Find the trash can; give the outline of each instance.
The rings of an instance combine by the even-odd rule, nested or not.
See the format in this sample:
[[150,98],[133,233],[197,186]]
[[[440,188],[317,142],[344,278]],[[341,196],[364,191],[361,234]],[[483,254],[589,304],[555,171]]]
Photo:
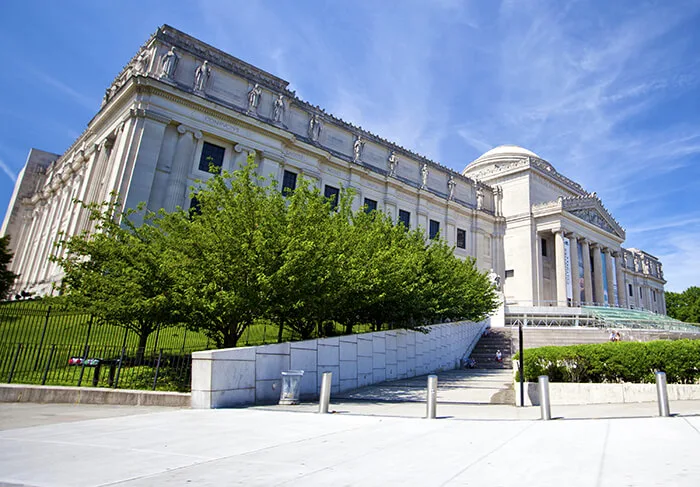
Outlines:
[[279,402],[280,405],[295,405],[299,403],[299,400],[301,388],[301,382],[304,372],[303,370],[290,370],[281,372],[282,378],[282,383],[281,394]]

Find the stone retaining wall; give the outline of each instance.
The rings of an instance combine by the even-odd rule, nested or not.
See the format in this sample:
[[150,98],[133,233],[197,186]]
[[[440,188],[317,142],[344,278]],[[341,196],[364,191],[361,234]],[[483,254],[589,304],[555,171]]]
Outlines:
[[82,404],[103,404],[116,405],[186,407],[190,407],[190,394],[185,393],[154,391],[127,390],[81,387],[47,386],[18,384],[0,384],[0,403],[5,402],[63,403]]
[[333,372],[331,393],[336,393],[388,380],[412,377],[458,367],[460,359],[470,352],[483,332],[487,322],[459,322],[429,326],[426,333],[410,330],[397,330],[253,347],[245,347],[197,352],[192,354],[192,408],[218,408],[249,404],[261,404],[278,402],[280,396],[281,372],[287,370],[304,370],[301,388],[302,398],[309,399],[318,397],[322,373],[328,371]]
[[[624,383],[620,384],[576,383],[549,383],[550,405],[576,405],[618,403],[657,402],[656,384]],[[669,401],[690,400],[700,400],[700,385],[676,384],[668,384],[667,389]],[[525,382],[525,406],[540,405],[538,383]],[[520,405],[520,388],[519,383],[515,381],[514,386],[516,394],[516,405]]]

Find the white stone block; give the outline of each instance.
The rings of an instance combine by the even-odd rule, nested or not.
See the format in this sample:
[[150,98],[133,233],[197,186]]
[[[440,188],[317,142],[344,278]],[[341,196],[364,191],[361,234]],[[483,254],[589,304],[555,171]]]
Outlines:
[[326,345],[319,343],[318,346],[318,363],[319,367],[324,366],[339,366],[339,345]]
[[357,379],[358,369],[358,365],[356,360],[350,361],[341,361],[339,366],[340,374],[340,380],[347,379]]
[[342,340],[341,338],[340,345],[340,357],[339,355],[341,361],[350,361],[348,360],[356,361],[358,354],[358,347],[357,340],[355,336],[353,336],[354,340]]
[[317,346],[317,340],[306,340],[302,341],[294,342],[290,343],[290,347],[293,351],[295,349],[316,350]]
[[383,353],[375,353],[373,356],[373,369],[380,369],[378,368],[384,369],[386,366],[386,355]]
[[397,364],[397,378],[401,379],[407,377],[407,363],[404,359],[403,361],[399,360]]
[[225,391],[211,391],[211,408],[225,408],[248,404],[253,404],[255,401],[255,389],[244,389]]
[[394,363],[395,364],[391,364],[387,363],[385,370],[385,376],[386,380],[394,380],[398,378],[398,364]]
[[386,349],[386,339],[385,332],[378,332],[372,334],[373,342],[373,346],[372,350],[374,354],[381,353],[385,353]]
[[392,366],[396,364],[398,360],[398,354],[396,349],[392,349],[394,350],[387,350],[386,357],[386,362],[387,366],[392,365]]
[[338,337],[328,337],[330,338],[325,338],[317,340],[318,346],[324,345],[325,346],[333,346],[338,347],[340,342],[340,338]]
[[363,387],[369,385],[373,383],[373,373],[371,370],[368,372],[358,373],[358,377],[357,381],[358,383],[358,387]]
[[276,403],[279,401],[281,390],[281,378],[277,379],[265,380],[256,380],[255,395],[255,404],[267,404]]
[[221,360],[223,361],[213,361],[211,369],[211,390],[230,390],[251,388],[255,387],[255,380],[256,366],[255,362],[246,361]]
[[386,351],[395,351],[397,348],[397,332],[395,331],[387,331],[385,337],[385,341]]
[[300,349],[292,348],[290,352],[290,370],[303,370],[307,373],[315,373],[317,369],[317,352],[315,348],[311,349],[301,348]]
[[213,360],[207,359],[197,359],[193,358],[192,362],[191,377],[191,387],[192,391],[196,391],[211,390],[212,377],[211,373],[212,369],[211,365]]
[[373,352],[373,342],[370,336],[366,336],[358,336],[357,345],[357,351],[358,357],[371,357]]
[[289,355],[291,346],[291,342],[287,342],[283,343],[266,345],[255,347],[257,349],[256,354],[258,355],[262,354],[267,355]]
[[377,383],[382,382],[386,380],[386,368],[377,368],[373,370],[373,383]]
[[276,354],[270,355],[258,353],[256,363],[256,381],[263,380],[267,380],[280,379],[282,371],[290,370],[290,359],[289,355],[278,355]]
[[340,392],[343,392],[351,390],[358,388],[358,381],[355,377],[355,379],[342,379],[340,380],[340,384],[339,386]]
[[357,362],[358,366],[358,374],[367,374],[367,373],[371,374],[373,369],[373,357],[359,357]]

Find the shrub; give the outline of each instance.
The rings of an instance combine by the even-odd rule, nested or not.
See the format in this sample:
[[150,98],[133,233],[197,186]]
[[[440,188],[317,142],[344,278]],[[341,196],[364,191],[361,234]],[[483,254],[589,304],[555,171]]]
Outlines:
[[[526,381],[537,381],[538,376],[547,375],[551,382],[567,382],[616,383],[624,382],[639,383],[651,383],[655,381],[654,375],[655,371],[665,371],[669,383],[695,383],[700,381],[700,340],[691,340],[686,339],[672,341],[634,342],[542,347],[524,351],[524,376]],[[519,360],[519,353],[514,357]]]

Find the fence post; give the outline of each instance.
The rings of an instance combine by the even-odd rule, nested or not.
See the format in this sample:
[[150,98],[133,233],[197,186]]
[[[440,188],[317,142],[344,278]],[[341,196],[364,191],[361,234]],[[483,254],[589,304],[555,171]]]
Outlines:
[[154,378],[153,384],[153,388],[152,388],[155,392],[156,388],[156,385],[158,377],[159,369],[161,363],[162,353],[163,349],[161,348],[159,352]]
[[45,385],[50,367],[53,357],[55,350],[56,345],[54,344],[53,343],[50,353],[44,372],[42,379],[42,385]]
[[158,323],[156,332],[156,336],[154,345],[153,352],[155,355],[155,351],[156,352],[159,340],[159,335],[161,327],[161,325],[162,324]]
[[37,369],[40,358],[41,352],[43,345],[47,328],[48,323],[51,310],[51,306],[48,306],[45,318],[39,345],[36,354],[35,362],[33,370]]
[[123,346],[121,352],[115,379],[114,386],[115,389],[118,388],[118,385],[120,377],[120,372],[122,367],[123,359],[124,361],[125,350],[125,346]]
[[17,347],[17,352],[16,350],[15,356],[12,363],[11,370],[10,370],[7,382],[10,383],[12,379],[20,351],[21,351],[22,343],[19,343]]
[[[84,351],[84,354],[82,359],[81,368],[78,381],[78,387],[80,387],[82,382],[83,377],[85,368],[85,363],[87,359],[89,351],[89,345],[86,344]],[[89,337],[89,332],[88,335]]]

